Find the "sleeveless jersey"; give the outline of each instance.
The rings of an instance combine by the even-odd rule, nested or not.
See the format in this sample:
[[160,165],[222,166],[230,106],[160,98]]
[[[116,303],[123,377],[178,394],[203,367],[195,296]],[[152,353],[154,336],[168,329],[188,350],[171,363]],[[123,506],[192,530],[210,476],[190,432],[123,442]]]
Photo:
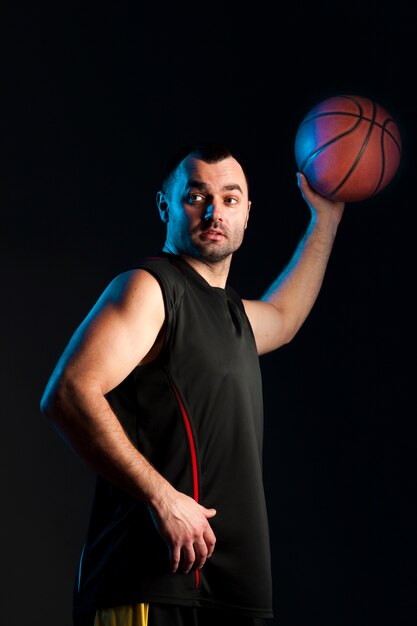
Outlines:
[[253,334],[241,300],[231,287],[214,288],[181,258],[162,252],[158,257],[147,259],[138,267],[148,270],[158,281],[164,297],[166,329],[163,347],[155,360],[135,368],[127,378],[106,396],[131,441],[159,472],[178,490],[190,496],[207,508],[214,507],[218,512],[209,522],[216,536],[215,552],[202,569],[185,574],[170,572],[168,548],[155,526],[148,507],[98,475],[86,539],[74,582],[74,616],[96,609],[143,602],[214,608],[260,618],[272,616],[269,532],[262,477],[263,408],[260,367]]

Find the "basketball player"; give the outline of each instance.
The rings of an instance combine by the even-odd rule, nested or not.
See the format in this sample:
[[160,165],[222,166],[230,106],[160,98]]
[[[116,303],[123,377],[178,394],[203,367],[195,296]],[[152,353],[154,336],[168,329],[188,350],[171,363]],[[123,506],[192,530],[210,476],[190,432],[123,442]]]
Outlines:
[[[314,193],[301,173],[297,176],[302,195],[311,209],[311,221],[287,267],[259,300],[242,300],[227,282],[232,257],[242,242],[251,211],[247,178],[240,162],[227,147],[203,143],[183,150],[170,165],[156,198],[160,216],[166,227],[166,240],[161,252],[114,278],[70,340],[48,382],[41,403],[42,412],[51,418],[69,444],[98,474],[91,517],[74,582],[74,624],[78,626],[195,626],[234,624],[254,626],[272,617],[272,592],[267,514],[262,481],[262,446],[263,414],[259,357],[289,342],[301,327],[318,296],[344,205],[330,201]],[[271,203],[274,210],[277,197],[271,184]]]

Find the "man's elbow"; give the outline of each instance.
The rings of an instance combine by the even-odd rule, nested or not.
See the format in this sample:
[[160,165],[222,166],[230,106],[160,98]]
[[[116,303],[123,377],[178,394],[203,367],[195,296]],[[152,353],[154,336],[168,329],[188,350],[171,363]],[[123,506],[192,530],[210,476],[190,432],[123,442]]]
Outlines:
[[71,389],[73,385],[66,375],[54,373],[51,377],[47,384],[40,401],[40,410],[42,415],[53,421],[58,421],[63,410],[68,401],[68,397],[74,393]]
[[50,404],[49,397],[46,391],[47,390],[45,390],[41,398],[39,407],[40,411],[43,416],[48,417],[50,416],[50,412],[49,410]]
[[56,408],[59,403],[59,398],[62,393],[62,384],[57,380],[52,377],[49,381],[42,395],[40,402],[40,411],[42,415],[52,420],[53,420],[56,414]]

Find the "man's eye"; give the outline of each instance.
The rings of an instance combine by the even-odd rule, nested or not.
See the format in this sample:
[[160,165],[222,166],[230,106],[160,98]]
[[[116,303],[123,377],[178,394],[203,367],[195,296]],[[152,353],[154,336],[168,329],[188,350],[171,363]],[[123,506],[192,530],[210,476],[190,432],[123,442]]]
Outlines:
[[190,193],[192,194],[188,194],[187,199],[187,203],[189,204],[193,204],[197,203],[204,202],[205,199],[203,195],[195,193]]
[[231,206],[233,206],[237,204],[238,202],[237,198],[231,197],[230,198],[226,198],[225,203]]

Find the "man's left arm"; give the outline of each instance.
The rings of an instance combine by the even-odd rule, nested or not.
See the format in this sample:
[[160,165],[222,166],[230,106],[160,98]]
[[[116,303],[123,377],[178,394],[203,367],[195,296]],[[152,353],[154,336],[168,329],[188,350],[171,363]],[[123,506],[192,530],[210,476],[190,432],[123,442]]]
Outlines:
[[289,342],[295,336],[310,312],[320,291],[339,223],[344,212],[344,203],[331,201],[313,191],[302,174],[298,174],[298,183],[303,197],[311,210],[311,220],[290,261],[284,269],[259,300],[243,300],[245,309],[253,329],[259,354],[270,352]]

